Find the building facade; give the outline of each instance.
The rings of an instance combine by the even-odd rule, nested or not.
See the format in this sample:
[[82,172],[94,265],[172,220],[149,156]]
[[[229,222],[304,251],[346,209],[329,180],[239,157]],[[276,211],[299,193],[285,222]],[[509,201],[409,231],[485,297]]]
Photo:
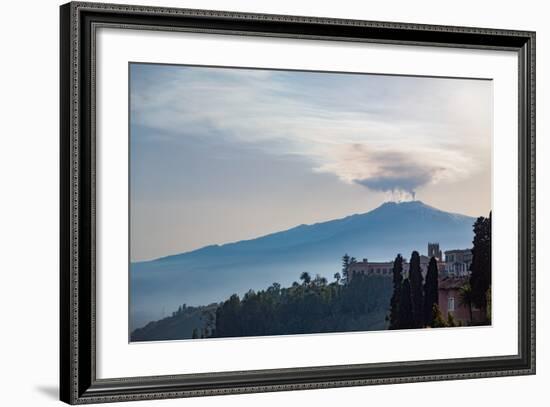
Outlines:
[[[375,275],[393,277],[393,260],[385,262],[370,262],[367,258],[363,258],[363,260],[359,262],[350,263],[348,267],[348,279],[350,280],[359,275],[368,276]],[[435,257],[437,262],[438,270],[440,276],[446,272],[446,264],[442,258],[442,252],[439,247],[439,243],[428,243],[428,255],[420,255],[420,265],[423,277],[425,278],[431,257]],[[407,278],[409,274],[410,263],[404,258],[403,265],[403,277]]]
[[472,261],[473,255],[471,249],[457,249],[445,251],[445,272],[447,276],[453,276],[462,277],[470,275],[470,268]]
[[438,305],[444,319],[447,320],[450,314],[458,325],[467,325],[476,324],[477,322],[484,321],[485,317],[480,309],[470,304],[464,303],[461,292],[469,280],[467,276],[447,276],[439,279],[439,284]]

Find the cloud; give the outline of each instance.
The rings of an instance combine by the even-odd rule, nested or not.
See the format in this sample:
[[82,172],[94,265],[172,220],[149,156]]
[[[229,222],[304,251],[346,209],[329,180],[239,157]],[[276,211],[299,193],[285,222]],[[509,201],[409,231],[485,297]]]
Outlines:
[[345,182],[358,184],[375,191],[388,192],[403,199],[407,197],[413,197],[418,188],[446,180],[458,180],[466,177],[475,165],[470,158],[458,151],[447,151],[440,149],[418,147],[400,150],[399,147],[374,149],[362,144],[356,143],[339,147],[338,151],[333,154],[331,160],[315,170],[319,172],[327,172],[335,174]]
[[301,158],[316,172],[330,173],[346,183],[360,185],[375,191],[410,194],[427,185],[464,179],[477,171],[481,160],[490,157],[490,136],[492,129],[490,110],[491,87],[488,81],[478,81],[369,75],[345,75],[333,74],[146,65],[132,65],[131,123],[172,134],[172,139],[163,141],[175,143],[186,134],[204,138],[221,137],[229,142],[247,144],[273,155],[291,155]]

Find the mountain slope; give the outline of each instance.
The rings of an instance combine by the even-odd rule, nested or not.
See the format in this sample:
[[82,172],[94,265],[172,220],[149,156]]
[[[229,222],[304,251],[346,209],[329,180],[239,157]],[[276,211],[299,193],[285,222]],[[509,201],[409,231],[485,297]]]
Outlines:
[[202,332],[201,329],[208,326],[210,320],[215,320],[215,315],[217,304],[211,304],[207,306],[181,308],[170,316],[160,320],[150,322],[142,328],[137,329],[131,333],[131,341],[173,340],[188,338],[192,338],[194,330],[199,338]]
[[311,225],[303,225],[254,239],[220,245],[209,246],[193,251],[145,262],[132,263],[130,277],[132,330],[162,316],[163,310],[170,311],[175,309],[181,304],[201,305],[222,300],[234,293],[242,294],[249,289],[263,288],[276,281],[286,286],[297,280],[301,272],[306,271],[313,275],[318,273],[330,279],[334,273],[340,271],[341,257],[345,252],[359,259],[366,257],[373,261],[386,261],[394,258],[398,252],[408,257],[413,249],[424,253],[428,241],[439,242],[442,250],[471,247],[474,218],[442,211],[418,201],[400,203],[386,203],[369,212]]

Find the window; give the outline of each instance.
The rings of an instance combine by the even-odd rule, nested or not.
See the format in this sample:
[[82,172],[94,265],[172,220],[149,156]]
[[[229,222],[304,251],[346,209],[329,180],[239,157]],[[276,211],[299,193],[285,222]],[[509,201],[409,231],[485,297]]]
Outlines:
[[447,311],[450,312],[455,311],[455,299],[454,297],[450,297],[448,298],[448,302]]

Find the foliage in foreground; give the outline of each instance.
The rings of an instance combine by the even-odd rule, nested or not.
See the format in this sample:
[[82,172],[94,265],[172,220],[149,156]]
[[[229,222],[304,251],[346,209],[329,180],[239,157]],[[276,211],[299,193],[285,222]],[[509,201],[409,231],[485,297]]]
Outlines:
[[217,308],[215,322],[215,327],[209,337],[227,337],[295,334],[349,331],[377,330],[386,328],[385,318],[389,307],[391,292],[391,280],[381,276],[355,277],[345,285],[341,285],[337,281],[329,284],[326,279],[319,276],[313,279],[306,272],[301,275],[302,284],[295,282],[291,287],[283,288],[276,282],[265,290],[255,292],[251,290],[241,299],[235,294]]

